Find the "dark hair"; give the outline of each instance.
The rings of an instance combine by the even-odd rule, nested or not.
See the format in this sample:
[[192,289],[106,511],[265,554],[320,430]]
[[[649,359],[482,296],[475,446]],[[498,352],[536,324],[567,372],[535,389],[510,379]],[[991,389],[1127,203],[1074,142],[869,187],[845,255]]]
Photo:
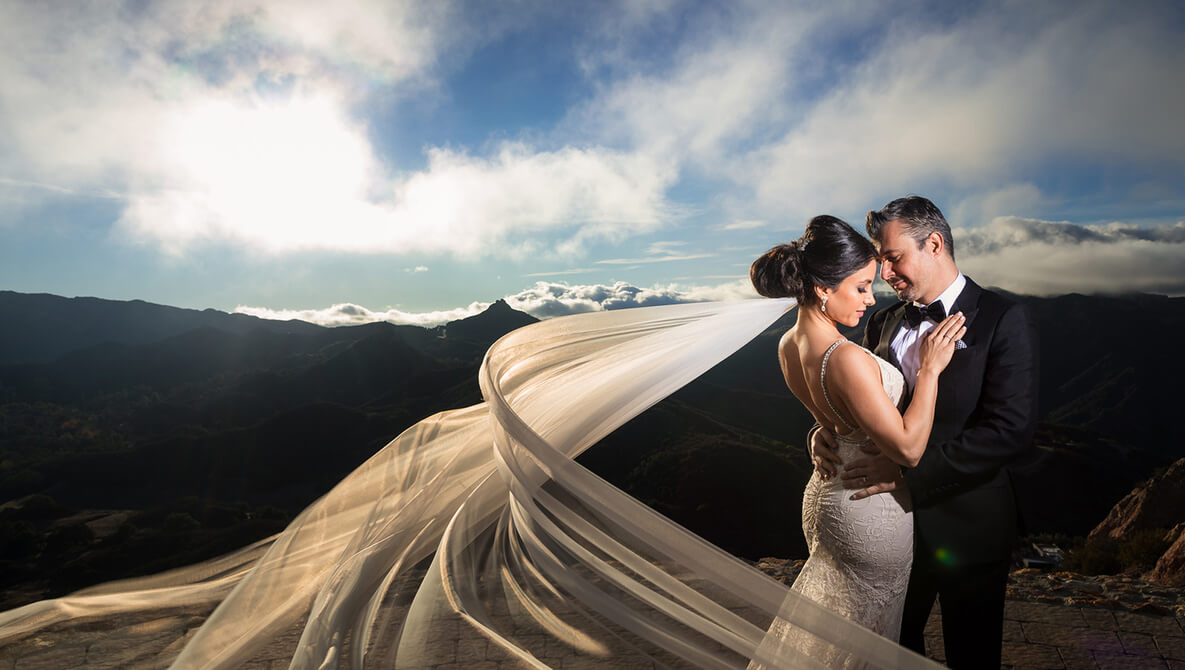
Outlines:
[[866,219],[866,231],[871,238],[879,240],[881,231],[884,225],[891,221],[900,220],[905,233],[917,243],[920,249],[931,233],[936,232],[940,233],[944,241],[944,245],[950,257],[954,260],[954,246],[950,226],[937,206],[925,197],[911,195],[890,201],[883,209],[868,212]]
[[792,242],[774,247],[753,262],[750,271],[750,279],[758,294],[772,298],[794,297],[801,304],[814,304],[818,299],[813,288],[817,286],[834,289],[845,279],[877,258],[875,247],[848,224],[834,216],[820,215],[811,219],[802,237]]

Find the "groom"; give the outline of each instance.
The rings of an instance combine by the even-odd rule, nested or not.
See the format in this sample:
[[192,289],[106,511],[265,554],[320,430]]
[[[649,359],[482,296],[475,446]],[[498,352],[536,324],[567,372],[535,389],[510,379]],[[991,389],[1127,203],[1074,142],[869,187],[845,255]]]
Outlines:
[[[918,344],[944,315],[962,310],[968,331],[940,379],[934,424],[925,453],[915,468],[901,469],[881,454],[848,463],[842,477],[849,488],[864,488],[855,494],[858,499],[906,485],[914,505],[915,555],[903,618],[901,644],[924,655],[923,630],[936,598],[941,606],[946,661],[953,668],[1000,668],[1004,595],[1011,553],[1017,532],[1017,511],[1008,467],[1030,451],[1037,413],[1037,342],[1035,325],[1024,307],[975,284],[957,269],[949,224],[935,205],[926,198],[909,195],[867,214],[866,229],[880,253],[881,275],[902,301],[869,317],[863,345],[901,369],[911,392],[918,368]],[[820,430],[811,444],[812,458],[839,462],[827,445],[831,436]]]

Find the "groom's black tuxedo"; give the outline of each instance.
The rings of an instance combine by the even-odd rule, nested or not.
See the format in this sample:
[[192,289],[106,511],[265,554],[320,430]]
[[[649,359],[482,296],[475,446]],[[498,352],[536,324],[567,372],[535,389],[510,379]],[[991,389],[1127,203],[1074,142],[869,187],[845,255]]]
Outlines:
[[[949,311],[962,311],[966,318],[965,349],[956,350],[950,363],[940,376],[934,423],[926,451],[917,465],[904,473],[913,500],[916,550],[901,638],[902,644],[923,653],[922,631],[936,594],[942,604],[946,657],[952,667],[999,667],[1004,583],[1017,528],[1016,505],[1008,467],[1030,451],[1037,417],[1037,344],[1035,323],[1023,306],[982,288],[969,280]],[[863,345],[900,368],[890,344],[903,324],[905,303],[901,302],[870,316]],[[982,646],[994,644],[994,656]]]

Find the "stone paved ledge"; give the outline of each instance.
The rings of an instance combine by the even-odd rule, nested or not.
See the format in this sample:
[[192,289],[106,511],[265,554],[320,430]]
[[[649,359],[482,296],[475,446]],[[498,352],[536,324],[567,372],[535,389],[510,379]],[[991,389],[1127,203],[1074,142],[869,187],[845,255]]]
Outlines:
[[1171,668],[1185,670],[1185,618],[1040,603],[1008,601],[1005,608],[1006,623],[1003,662],[1006,668],[1097,668],[1103,670],[1126,668]]
[[[1185,617],[1138,613],[1094,607],[1012,600],[1006,602],[1002,669],[1112,670],[1137,669],[1185,670]],[[159,668],[176,655],[182,641],[204,620],[205,612],[179,611],[172,616],[146,623],[138,630],[144,635],[117,645],[104,640],[101,632],[85,625],[62,629],[52,628],[0,648],[0,670],[62,670],[72,668]],[[454,627],[436,632],[434,643],[446,645],[453,650],[450,662],[434,666],[434,670],[499,670],[522,667],[477,634]],[[544,661],[556,668],[606,668],[606,659],[580,655],[558,642]],[[298,626],[270,649],[264,649],[248,667],[253,670],[280,670],[289,666],[284,654],[300,631]],[[607,667],[625,669],[667,667],[671,658],[658,663],[645,656],[618,650]],[[944,661],[941,637],[941,613],[936,610],[927,627],[928,656]]]

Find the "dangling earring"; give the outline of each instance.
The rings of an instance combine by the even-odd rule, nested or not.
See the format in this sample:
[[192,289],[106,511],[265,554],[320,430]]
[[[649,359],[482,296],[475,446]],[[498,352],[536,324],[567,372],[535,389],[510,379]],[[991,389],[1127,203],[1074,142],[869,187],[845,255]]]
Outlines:
[[828,298],[828,297],[825,293],[822,297],[821,308],[821,312],[825,314],[826,312],[826,306]]

